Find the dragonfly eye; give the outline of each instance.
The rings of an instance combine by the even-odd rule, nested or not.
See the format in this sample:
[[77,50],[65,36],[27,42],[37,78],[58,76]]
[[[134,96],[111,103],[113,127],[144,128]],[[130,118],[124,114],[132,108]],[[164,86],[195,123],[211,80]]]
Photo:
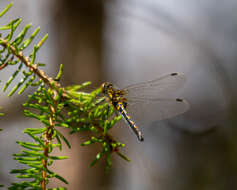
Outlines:
[[103,93],[107,93],[108,89],[111,88],[112,88],[112,84],[108,82],[106,82],[101,85],[102,91]]

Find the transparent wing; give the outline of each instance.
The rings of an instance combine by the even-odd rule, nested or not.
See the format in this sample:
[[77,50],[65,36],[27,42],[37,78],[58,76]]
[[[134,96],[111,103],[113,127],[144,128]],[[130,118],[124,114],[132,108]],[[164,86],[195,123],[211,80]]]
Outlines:
[[157,98],[153,99],[141,98],[135,98],[128,102],[127,109],[128,114],[132,116],[131,117],[136,123],[141,124],[147,124],[151,122],[170,118],[183,113],[189,109],[189,105],[187,101],[183,99],[175,99]]
[[151,98],[165,97],[172,92],[177,89],[183,86],[185,79],[184,75],[177,73],[171,73],[173,74],[166,75],[161,77],[154,80],[149,81],[131,85],[121,90],[125,91],[125,97],[128,99],[133,99],[137,97],[146,98],[148,99]]

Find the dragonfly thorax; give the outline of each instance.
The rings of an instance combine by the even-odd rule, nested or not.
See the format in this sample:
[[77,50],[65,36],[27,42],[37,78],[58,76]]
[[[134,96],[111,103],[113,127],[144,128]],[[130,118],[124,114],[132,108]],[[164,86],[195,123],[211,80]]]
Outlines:
[[124,98],[125,92],[122,90],[120,90],[114,87],[113,84],[109,83],[110,82],[107,82],[103,83],[101,87],[102,89],[103,94],[108,97],[111,103],[115,108],[119,102],[120,103],[126,108],[127,106],[127,101],[125,97]]

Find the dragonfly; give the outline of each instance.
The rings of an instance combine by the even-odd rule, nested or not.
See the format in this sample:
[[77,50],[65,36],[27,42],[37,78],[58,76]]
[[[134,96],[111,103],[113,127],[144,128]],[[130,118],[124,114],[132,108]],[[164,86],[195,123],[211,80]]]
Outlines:
[[[174,92],[179,88],[183,86],[185,79],[183,74],[176,73],[172,73],[150,81],[143,82],[127,86],[127,87],[120,89],[116,87],[110,82],[106,82],[101,85],[103,95],[105,96],[109,104],[121,115],[124,120],[136,135],[139,141],[144,141],[142,134],[135,121],[140,119],[151,120],[157,120],[156,121],[170,118],[178,115],[183,113],[189,109],[189,104],[185,99],[177,98],[168,98],[168,95]],[[151,116],[150,118],[144,118],[145,112],[148,112],[148,117]]]

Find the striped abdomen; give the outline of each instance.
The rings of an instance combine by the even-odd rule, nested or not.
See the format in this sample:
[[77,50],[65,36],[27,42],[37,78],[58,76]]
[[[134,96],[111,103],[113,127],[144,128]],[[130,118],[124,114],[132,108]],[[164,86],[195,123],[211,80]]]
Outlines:
[[141,130],[140,132],[134,121],[132,120],[131,119],[127,112],[122,103],[118,103],[116,106],[117,111],[121,114],[123,118],[128,124],[133,131],[141,142],[142,141],[145,139],[142,137]]

